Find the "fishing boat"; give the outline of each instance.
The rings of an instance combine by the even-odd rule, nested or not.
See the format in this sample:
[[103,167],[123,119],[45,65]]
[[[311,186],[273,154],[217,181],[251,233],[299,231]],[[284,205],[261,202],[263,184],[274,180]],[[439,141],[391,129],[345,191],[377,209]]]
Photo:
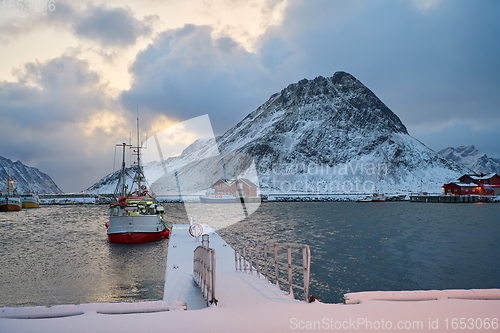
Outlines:
[[119,198],[117,202],[110,205],[110,211],[109,222],[106,224],[107,228],[108,241],[112,243],[139,243],[155,241],[169,237],[169,230],[166,226],[164,220],[164,208],[158,204],[154,198],[145,191],[139,194],[132,194],[125,196]]
[[373,196],[371,201],[374,202],[384,202],[386,201],[385,196],[384,194],[378,193],[373,193]]
[[372,202],[372,201],[371,197],[366,197],[356,200],[356,202]]
[[385,196],[384,194],[374,193],[370,196],[368,196],[361,199],[356,200],[356,202],[385,202],[386,200]]
[[0,198],[0,211],[20,211],[22,208],[22,204],[19,197],[11,196],[4,196]]
[[0,211],[19,211],[22,209],[22,205],[20,197],[16,194],[16,190],[14,187],[14,182],[9,175],[6,180],[6,192],[0,198]]
[[123,149],[123,160],[119,180],[114,194],[115,200],[110,206],[109,220],[105,225],[107,228],[108,241],[112,243],[139,243],[155,241],[169,237],[169,230],[166,225],[164,219],[165,212],[163,207],[157,201],[153,193],[149,189],[143,171],[140,159],[140,145],[138,141],[137,147],[133,147],[137,160],[135,167],[135,174],[132,178],[132,183],[130,187],[127,184],[127,179],[131,176],[126,172],[125,161],[125,148],[131,146],[124,143],[121,145]]
[[236,203],[237,199],[234,195],[226,193],[220,192],[212,192],[204,196],[200,196],[200,202],[203,203]]
[[22,209],[23,208],[38,208],[40,207],[40,203],[38,195],[34,193],[23,193],[25,194],[21,194]]

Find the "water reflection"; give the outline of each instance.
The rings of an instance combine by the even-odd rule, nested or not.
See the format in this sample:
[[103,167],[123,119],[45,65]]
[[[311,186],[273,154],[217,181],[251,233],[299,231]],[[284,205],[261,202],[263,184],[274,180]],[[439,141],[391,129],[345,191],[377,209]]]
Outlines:
[[164,240],[161,241],[141,244],[118,244],[108,243],[107,261],[109,265],[107,269],[107,283],[115,301],[148,300],[162,299],[163,293],[164,276],[166,267],[166,258],[168,246],[168,242]]
[[2,247],[0,283],[0,306],[20,306],[70,304],[97,302],[109,302],[162,299],[163,295],[163,284],[168,241],[162,241],[140,246],[111,244],[107,242],[106,231],[103,225],[107,218],[107,206],[82,205],[84,206],[43,206],[37,209],[25,210],[19,212],[0,214],[0,243]]

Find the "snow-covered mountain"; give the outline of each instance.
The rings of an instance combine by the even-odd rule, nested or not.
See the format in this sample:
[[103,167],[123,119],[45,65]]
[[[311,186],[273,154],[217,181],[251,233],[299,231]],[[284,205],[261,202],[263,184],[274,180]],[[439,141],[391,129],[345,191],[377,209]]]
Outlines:
[[[224,151],[239,151],[253,155],[259,168],[259,174],[269,173],[269,190],[286,189],[288,175],[294,190],[343,192],[352,188],[369,191],[371,186],[380,191],[422,189],[429,191],[438,191],[443,183],[454,179],[463,172],[464,168],[441,157],[410,135],[398,117],[364,85],[350,74],[338,71],[330,78],[318,77],[313,80],[302,80],[271,96],[269,100],[231,129],[220,140],[219,148]],[[261,179],[261,186],[267,187],[265,183]]]
[[[350,74],[338,71],[331,77],[318,77],[313,80],[304,79],[287,87],[280,92],[272,95],[266,102],[217,139],[217,144],[209,140],[198,140],[190,146],[179,156],[165,161],[166,175],[155,176],[155,186],[158,191],[174,192],[176,186],[172,171],[177,169],[182,191],[192,191],[208,187],[219,178],[248,178],[260,185],[262,192],[362,193],[423,190],[430,192],[440,192],[441,185],[454,180],[468,170],[462,166],[442,157],[408,134],[407,130],[399,118],[370,90]],[[258,174],[252,173],[252,166],[256,167]],[[155,170],[161,170],[156,163]]]
[[489,157],[485,154],[480,152],[476,149],[474,145],[466,145],[455,148],[448,147],[438,152],[438,154],[446,158],[454,161],[465,166],[475,173],[480,174],[480,173],[485,174],[495,173],[500,175],[500,159],[496,158]]
[[47,193],[63,193],[51,178],[51,177],[34,167],[25,166],[21,161],[13,162],[9,159],[0,156],[0,190],[4,191],[6,187],[6,181],[9,174],[11,179],[14,181],[14,186],[18,193],[28,192]]

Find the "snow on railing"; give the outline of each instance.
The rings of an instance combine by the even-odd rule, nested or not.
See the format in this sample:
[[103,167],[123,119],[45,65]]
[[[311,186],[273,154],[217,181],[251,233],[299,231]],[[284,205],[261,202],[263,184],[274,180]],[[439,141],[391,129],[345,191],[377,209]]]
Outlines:
[[213,304],[217,305],[217,300],[215,297],[215,275],[216,269],[215,250],[206,246],[198,246],[194,251],[193,273],[195,282],[196,282],[203,294],[204,298],[207,303],[207,306],[213,303]]
[[[266,279],[291,295],[295,298],[301,298],[309,302],[310,262],[311,258],[309,245],[295,244],[257,244],[256,245],[245,247],[235,250],[235,263],[236,271],[242,271],[253,275],[255,272],[258,277]],[[293,265],[294,262],[301,262],[301,265]],[[303,283],[293,283],[299,280]]]

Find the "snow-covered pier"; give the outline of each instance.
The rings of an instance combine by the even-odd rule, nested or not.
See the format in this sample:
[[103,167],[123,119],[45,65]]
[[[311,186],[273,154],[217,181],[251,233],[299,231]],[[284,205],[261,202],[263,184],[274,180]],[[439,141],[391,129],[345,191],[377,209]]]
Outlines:
[[[252,275],[235,271],[235,259],[234,250],[216,233],[208,225],[202,225],[203,233],[209,235],[209,247],[215,249],[217,265],[216,274],[216,297],[218,301],[218,307],[235,306],[242,304],[254,304],[264,301],[276,301],[297,302],[292,297],[264,279],[260,279]],[[186,304],[188,310],[201,309],[207,306],[198,287],[193,281],[193,253],[196,247],[201,244],[201,237],[191,237],[188,231],[190,225],[184,224],[177,224],[173,226],[169,245],[164,294],[164,301],[168,303],[178,302]]]
[[43,332],[218,332],[282,332],[302,330],[326,331],[331,330],[343,331],[352,330],[359,332],[398,330],[421,332],[451,331],[461,329],[490,332],[499,330],[500,289],[472,290],[370,292],[349,293],[345,295],[345,304],[327,304],[316,301],[312,303],[297,301],[274,285],[254,275],[235,271],[233,249],[207,225],[202,225],[204,233],[210,236],[209,247],[215,250],[217,264],[215,294],[218,302],[208,307],[193,279],[193,250],[200,244],[200,240],[188,234],[189,225],[174,225],[169,245],[165,282],[164,299],[160,301],[110,304],[103,303],[15,308],[0,308],[0,333]]
[[410,202],[419,202],[440,203],[466,203],[489,202],[493,198],[483,196],[471,195],[419,195],[415,196],[410,196]]

